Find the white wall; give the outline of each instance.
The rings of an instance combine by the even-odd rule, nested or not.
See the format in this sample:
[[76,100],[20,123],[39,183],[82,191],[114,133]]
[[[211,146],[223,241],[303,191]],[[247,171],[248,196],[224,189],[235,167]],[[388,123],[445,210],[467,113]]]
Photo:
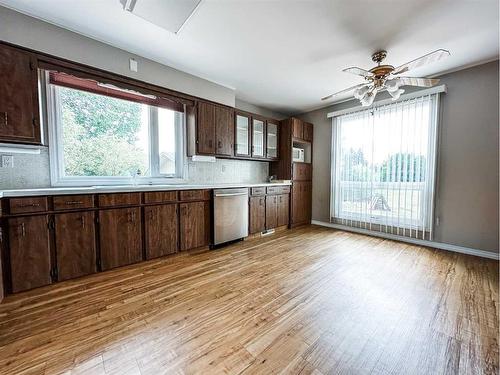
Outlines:
[[[235,94],[234,90],[141,57],[84,36],[0,6],[0,40],[8,42],[28,48],[112,72],[171,89],[231,106],[235,106]],[[130,72],[129,67],[129,58],[135,58],[139,64],[138,72]]]

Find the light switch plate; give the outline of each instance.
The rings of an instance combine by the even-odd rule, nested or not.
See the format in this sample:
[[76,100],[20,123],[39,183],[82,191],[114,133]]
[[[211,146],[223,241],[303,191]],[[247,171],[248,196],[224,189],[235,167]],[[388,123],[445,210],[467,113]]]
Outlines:
[[12,155],[2,155],[1,158],[1,167],[4,168],[13,168],[14,166],[14,160]]

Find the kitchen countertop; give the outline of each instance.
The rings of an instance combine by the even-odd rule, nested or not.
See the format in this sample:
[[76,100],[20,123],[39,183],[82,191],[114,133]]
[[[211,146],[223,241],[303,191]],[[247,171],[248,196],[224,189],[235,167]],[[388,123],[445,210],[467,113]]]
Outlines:
[[275,182],[271,183],[236,183],[192,184],[149,185],[130,185],[108,186],[71,187],[54,187],[26,189],[0,190],[0,198],[49,195],[60,195],[83,194],[109,193],[132,192],[157,191],[185,190],[198,189],[210,189],[256,187],[279,186],[289,186],[292,182]]

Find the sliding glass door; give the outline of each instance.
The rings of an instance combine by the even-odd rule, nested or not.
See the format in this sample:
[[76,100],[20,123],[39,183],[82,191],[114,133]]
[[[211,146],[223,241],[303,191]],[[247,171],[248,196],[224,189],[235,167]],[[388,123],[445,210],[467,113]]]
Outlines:
[[334,117],[332,153],[334,155],[332,169],[332,218],[335,223],[395,234],[428,239],[432,236],[432,220],[436,151],[437,94],[434,94]]

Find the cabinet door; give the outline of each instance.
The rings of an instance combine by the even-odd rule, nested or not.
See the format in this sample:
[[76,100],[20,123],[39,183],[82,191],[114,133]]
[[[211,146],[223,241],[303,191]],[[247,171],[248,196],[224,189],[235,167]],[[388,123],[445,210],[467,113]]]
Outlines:
[[215,154],[215,106],[209,103],[199,102],[198,105],[197,133],[197,151],[201,154]]
[[281,226],[288,225],[289,223],[289,195],[287,194],[282,194],[278,196],[278,207],[277,212],[278,210],[277,219],[277,226]]
[[307,181],[312,179],[312,164],[308,163],[296,162],[293,163],[292,171],[292,175],[294,182],[295,180],[302,181]]
[[252,157],[264,157],[264,147],[265,147],[264,143],[265,137],[264,139],[265,126],[264,121],[257,119],[252,119]]
[[303,124],[303,139],[306,141],[312,142],[313,140],[313,124],[305,122]]
[[292,134],[293,138],[303,139],[303,123],[301,120],[294,118],[292,120]]
[[235,119],[235,127],[236,141],[235,154],[239,156],[250,156],[250,117],[245,115],[240,114],[236,114]]
[[7,46],[0,45],[0,93],[0,140],[5,141],[11,141],[29,143],[40,143],[40,130],[38,116],[38,98],[37,77],[36,60],[34,56],[26,52]]
[[50,284],[51,282],[51,267],[49,241],[48,215],[41,215],[39,216],[13,218],[9,219],[8,223],[10,258],[12,289],[14,293]]
[[234,139],[234,119],[233,121],[234,112],[227,108],[216,106],[215,111],[216,141],[216,154],[228,156],[232,156],[234,151],[233,145]]
[[76,213],[55,214],[55,236],[58,277],[59,281],[66,280],[90,274],[96,272],[96,250],[95,235],[94,212],[76,212]]
[[178,246],[178,225],[177,204],[166,204],[168,205],[150,206],[144,208],[146,247],[146,258],[150,259],[176,253]]
[[267,196],[266,199],[265,209],[266,213],[265,212],[266,220],[266,229],[270,229],[278,227],[277,226],[277,195],[272,195],[274,196]]
[[311,218],[311,210],[312,188],[312,183],[309,181],[299,181],[293,183],[292,192],[292,224],[300,224],[310,222]]
[[267,152],[266,157],[269,159],[278,159],[278,149],[279,141],[278,124],[273,123],[268,121],[266,129],[267,138],[266,147]]
[[209,245],[210,238],[210,206],[209,202],[192,202],[190,203],[184,203],[180,204],[180,249],[181,251]]
[[138,262],[142,260],[142,245],[140,208],[125,208],[121,209],[115,209],[101,210],[99,213],[99,223],[101,266],[102,270],[105,270]]
[[249,233],[252,234],[261,232],[265,230],[266,213],[265,206],[265,197],[261,196],[255,197],[250,197],[249,204]]

